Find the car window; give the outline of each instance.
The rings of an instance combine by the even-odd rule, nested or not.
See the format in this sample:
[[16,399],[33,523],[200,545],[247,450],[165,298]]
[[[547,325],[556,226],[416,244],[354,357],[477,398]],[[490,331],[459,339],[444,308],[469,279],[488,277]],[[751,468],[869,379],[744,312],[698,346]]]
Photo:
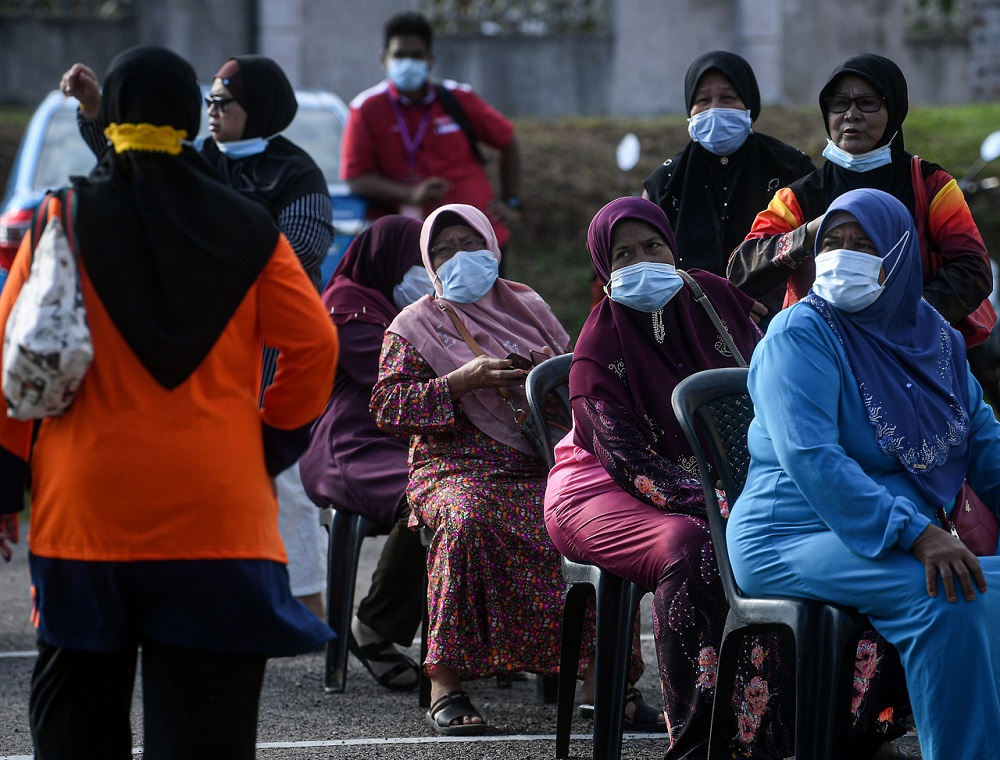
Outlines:
[[79,134],[75,109],[60,108],[54,114],[46,131],[33,184],[35,189],[42,190],[58,187],[66,184],[70,176],[89,174],[96,162],[95,156]]
[[291,125],[284,131],[284,136],[307,152],[319,166],[328,182],[338,181],[339,176],[341,130],[341,123],[335,114],[326,110],[306,110],[300,107]]

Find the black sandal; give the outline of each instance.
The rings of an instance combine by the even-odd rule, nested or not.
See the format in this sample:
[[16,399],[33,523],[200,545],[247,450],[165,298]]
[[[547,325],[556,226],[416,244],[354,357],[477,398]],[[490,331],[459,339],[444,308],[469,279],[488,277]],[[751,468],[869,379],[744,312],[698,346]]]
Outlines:
[[666,732],[667,728],[664,713],[645,702],[639,690],[632,685],[626,692],[625,699],[625,704],[633,703],[634,707],[633,717],[629,718],[626,713],[623,719],[623,728],[628,731],[654,733]]
[[[665,715],[644,701],[638,689],[633,686],[626,691],[625,700],[626,705],[631,702],[635,705],[633,717],[629,718],[626,713],[623,717],[623,729],[635,732],[657,733],[666,731]],[[578,710],[578,717],[589,720],[594,718],[594,705],[590,703],[581,703]]]
[[459,723],[452,725],[452,721],[469,716],[483,718],[473,704],[468,694],[463,689],[449,693],[435,701],[425,716],[425,721],[434,728],[437,733],[450,736],[468,736],[482,734],[487,728],[487,723]]
[[[380,685],[392,691],[412,691],[418,687],[420,674],[418,665],[410,658],[404,654],[393,649],[387,649],[393,644],[388,641],[381,641],[362,646],[358,644],[352,632],[348,632],[348,648],[359,660]],[[400,684],[394,683],[395,679],[407,672],[413,672],[415,677],[412,683]],[[371,666],[372,662],[396,664],[379,675]]]

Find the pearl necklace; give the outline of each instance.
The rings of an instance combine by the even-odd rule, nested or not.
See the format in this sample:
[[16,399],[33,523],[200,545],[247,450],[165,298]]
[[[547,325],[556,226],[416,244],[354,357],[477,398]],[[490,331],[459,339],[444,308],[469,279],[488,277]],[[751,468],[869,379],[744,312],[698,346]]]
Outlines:
[[662,308],[651,313],[652,319],[653,333],[657,343],[662,344],[665,338],[665,327],[662,319],[663,312]]

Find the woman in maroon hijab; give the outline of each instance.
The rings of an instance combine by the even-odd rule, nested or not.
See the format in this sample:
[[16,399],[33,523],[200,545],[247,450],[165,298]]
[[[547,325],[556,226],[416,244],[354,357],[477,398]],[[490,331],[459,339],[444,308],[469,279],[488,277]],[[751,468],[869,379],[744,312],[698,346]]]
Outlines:
[[[593,266],[608,295],[592,311],[577,342],[569,380],[575,428],[556,446],[556,464],[549,477],[545,503],[546,528],[560,552],[572,560],[592,562],[654,593],[653,610],[655,640],[669,741],[667,760],[695,756],[707,745],[717,646],[728,609],[714,559],[697,465],[669,404],[674,385],[697,370],[737,366],[737,360],[674,267],[676,243],[665,213],[654,203],[638,198],[622,198],[609,203],[595,216],[587,235]],[[694,269],[691,274],[710,299],[746,361],[761,335],[750,315],[755,302],[721,277]]]

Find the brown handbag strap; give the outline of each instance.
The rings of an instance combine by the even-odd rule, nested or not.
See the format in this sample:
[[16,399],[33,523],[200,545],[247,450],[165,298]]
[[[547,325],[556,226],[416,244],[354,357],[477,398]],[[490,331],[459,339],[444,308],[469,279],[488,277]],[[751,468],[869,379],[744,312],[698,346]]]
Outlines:
[[[465,341],[477,356],[489,356],[475,340],[457,314],[442,303],[439,303],[439,308],[448,315],[459,334]],[[516,408],[513,402],[512,396],[506,387],[497,387],[497,390],[502,399],[510,406],[515,415],[515,419],[519,425],[524,423],[527,415],[523,409]]]
[[720,336],[730,351],[740,367],[747,367],[748,365],[714,307],[703,290],[693,277],[683,270],[677,271],[694,295],[696,301],[700,303],[705,310]]

